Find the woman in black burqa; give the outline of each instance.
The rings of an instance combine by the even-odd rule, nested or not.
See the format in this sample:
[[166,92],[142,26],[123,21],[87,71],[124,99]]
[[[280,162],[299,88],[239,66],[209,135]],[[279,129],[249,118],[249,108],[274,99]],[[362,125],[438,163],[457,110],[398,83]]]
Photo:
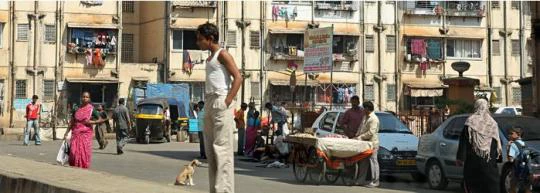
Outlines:
[[464,178],[464,187],[466,193],[499,193],[500,185],[500,177],[497,165],[497,162],[501,161],[501,157],[502,150],[499,135],[499,129],[497,124],[490,114],[488,107],[488,102],[484,99],[478,99],[474,104],[475,112],[466,120],[465,125],[460,137],[457,158],[457,164],[464,166],[463,170]]

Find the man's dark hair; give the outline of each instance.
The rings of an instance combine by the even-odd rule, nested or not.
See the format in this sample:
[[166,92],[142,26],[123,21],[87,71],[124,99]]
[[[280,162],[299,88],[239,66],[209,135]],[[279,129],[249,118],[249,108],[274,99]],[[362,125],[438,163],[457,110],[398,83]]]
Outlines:
[[359,100],[359,97],[356,95],[355,95],[351,97],[351,101],[354,100]]
[[272,109],[273,105],[272,104],[268,102],[268,103],[265,104],[265,107],[268,109]]
[[208,39],[212,38],[214,43],[218,43],[219,39],[219,31],[216,25],[212,24],[207,22],[208,23],[203,24],[198,26],[197,31],[199,34],[207,39]]
[[199,107],[199,109],[203,109],[205,104],[204,101],[200,101],[197,103]]
[[38,96],[37,95],[33,95],[32,98],[33,99],[38,99]]
[[124,105],[125,103],[125,99],[124,98],[120,98],[118,102],[120,105]]
[[241,105],[241,109],[247,109],[248,105],[246,103],[242,103]]
[[374,110],[374,106],[372,102],[368,101],[366,102],[365,102],[362,104],[363,108],[369,111],[373,112]]

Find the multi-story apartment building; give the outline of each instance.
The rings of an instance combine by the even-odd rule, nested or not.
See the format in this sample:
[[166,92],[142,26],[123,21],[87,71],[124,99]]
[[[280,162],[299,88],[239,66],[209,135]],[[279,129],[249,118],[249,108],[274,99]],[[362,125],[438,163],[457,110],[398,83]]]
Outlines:
[[[363,1],[191,1],[147,2],[72,1],[68,2],[0,2],[0,113],[1,124],[23,120],[21,108],[34,93],[41,97],[47,109],[55,109],[60,114],[67,114],[72,104],[77,104],[81,91],[90,90],[93,101],[110,107],[118,96],[136,99],[144,94],[145,83],[162,82],[189,84],[192,102],[204,100],[205,67],[203,63],[210,53],[197,49],[195,31],[198,25],[208,22],[216,24],[220,30],[220,43],[235,59],[244,76],[244,82],[237,101],[289,103],[294,99],[297,106],[345,106],[350,96],[359,95],[362,101],[374,101],[378,109],[403,112],[433,106],[437,98],[445,96],[447,87],[442,80],[459,75],[451,67],[452,62],[467,61],[472,65],[464,76],[480,80],[475,93],[487,95],[498,106],[519,105],[536,88],[521,89],[518,80],[533,76],[535,60],[531,56],[535,49],[532,39],[532,14],[529,2],[505,1],[432,1]],[[303,73],[304,33],[308,28],[332,27],[334,31],[333,60],[333,72]],[[193,69],[182,69],[185,62],[193,62]],[[291,79],[296,80],[295,92],[291,92]]]

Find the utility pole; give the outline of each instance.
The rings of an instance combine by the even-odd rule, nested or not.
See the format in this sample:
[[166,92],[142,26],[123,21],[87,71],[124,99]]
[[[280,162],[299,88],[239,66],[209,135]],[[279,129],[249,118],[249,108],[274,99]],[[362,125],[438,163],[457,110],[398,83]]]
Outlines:
[[245,79],[246,75],[245,66],[245,32],[246,28],[252,23],[249,21],[245,21],[244,10],[244,1],[241,1],[241,19],[236,21],[236,25],[241,29],[241,68],[242,77],[241,98],[241,103],[244,103],[245,93]]

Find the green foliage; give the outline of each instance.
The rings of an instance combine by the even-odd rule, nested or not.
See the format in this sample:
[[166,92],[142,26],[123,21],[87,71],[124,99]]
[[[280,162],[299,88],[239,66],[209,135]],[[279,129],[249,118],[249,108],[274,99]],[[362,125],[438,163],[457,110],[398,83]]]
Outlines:
[[452,100],[445,98],[440,97],[435,99],[435,104],[438,109],[444,109],[448,104],[448,106],[452,106],[453,105],[458,106],[458,110],[454,112],[451,112],[452,115],[457,114],[462,114],[473,113],[474,109],[474,105],[473,104],[461,99],[456,100]]

